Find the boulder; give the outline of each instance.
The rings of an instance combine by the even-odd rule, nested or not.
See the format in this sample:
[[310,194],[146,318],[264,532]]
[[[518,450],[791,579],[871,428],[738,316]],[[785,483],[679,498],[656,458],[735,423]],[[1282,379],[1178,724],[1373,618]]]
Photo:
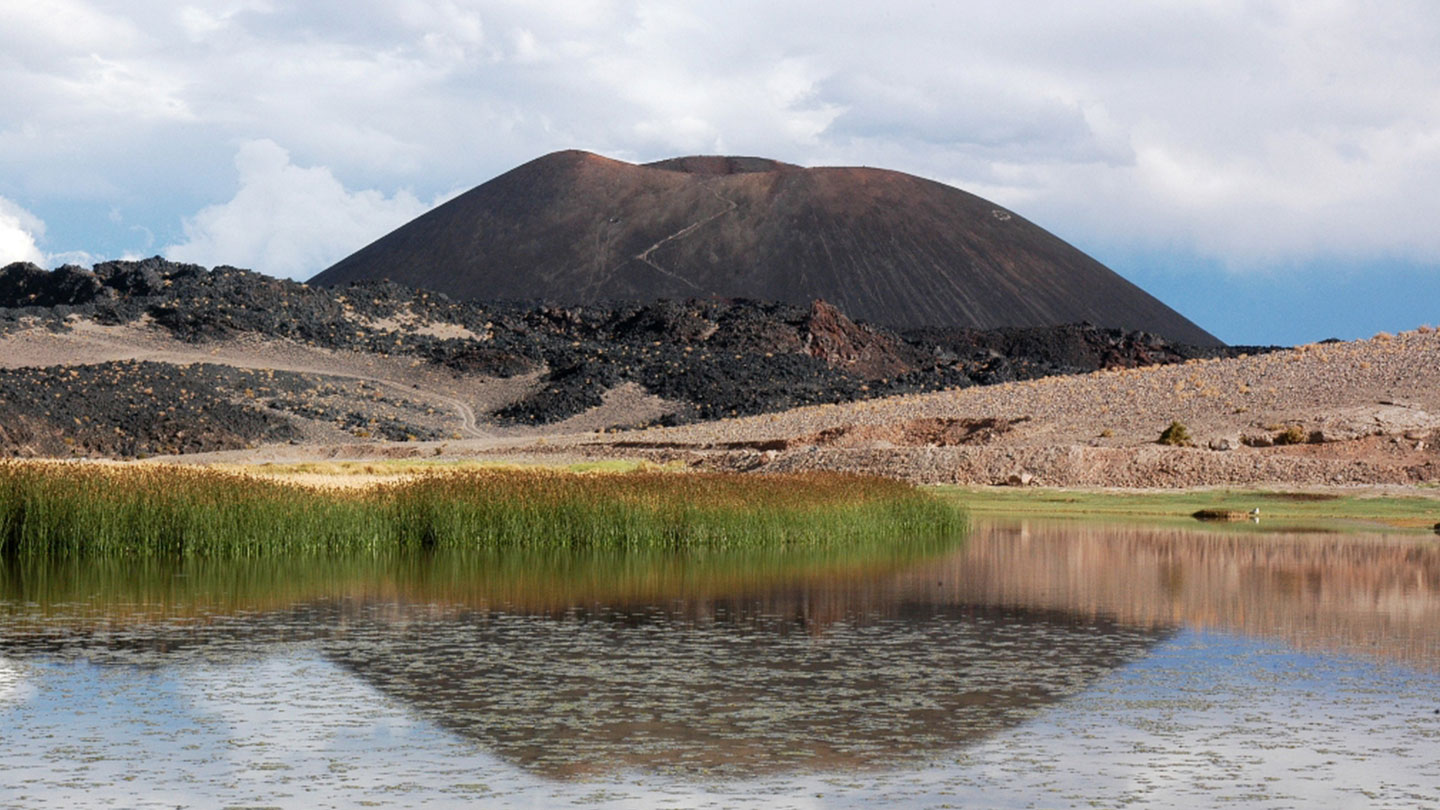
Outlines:
[[36,307],[78,306],[94,301],[105,287],[94,273],[74,265],[66,265],[54,271],[47,271],[31,263],[13,263],[0,270],[0,307]]
[[148,259],[141,262],[115,261],[98,264],[94,267],[95,274],[106,286],[122,294],[132,296],[145,296],[159,294],[163,288],[163,278],[161,274],[164,264],[153,259]]
[[33,264],[26,262],[17,262],[0,269],[0,307],[52,306],[38,301],[48,282],[48,272]]

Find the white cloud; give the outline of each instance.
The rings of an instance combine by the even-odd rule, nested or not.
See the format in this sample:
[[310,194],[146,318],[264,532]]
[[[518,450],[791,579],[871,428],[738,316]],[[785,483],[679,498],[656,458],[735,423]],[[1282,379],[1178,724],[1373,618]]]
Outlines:
[[[1440,264],[1440,231],[1429,221],[1440,207],[1440,21],[1431,0],[1391,0],[1377,4],[1327,0],[1111,0],[984,4],[902,0],[870,5],[749,0],[707,6],[640,0],[366,0],[281,4],[258,0],[193,0],[182,5],[59,0],[0,5],[0,82],[13,102],[0,109],[0,176],[54,210],[30,205],[56,229],[76,198],[133,211],[136,199],[168,201],[171,222],[231,193],[230,174],[214,144],[267,140],[286,145],[298,162],[370,192],[346,192],[346,210],[401,205],[412,188],[423,197],[481,181],[547,151],[578,146],[635,161],[710,150],[765,155],[801,163],[879,165],[944,180],[996,199],[1069,238],[1146,250],[1169,245],[1236,267],[1290,265],[1316,258],[1397,258]],[[193,217],[183,245],[205,243],[212,219],[241,205],[240,197]],[[168,225],[151,214],[145,225],[162,234]]]
[[130,49],[142,41],[136,26],[123,11],[112,14],[103,9],[104,4],[80,0],[47,0],[47,2],[11,2],[0,5],[0,40],[6,53],[20,56],[30,65],[64,62],[71,54],[117,48]]
[[163,249],[170,259],[207,265],[226,264],[248,267],[273,275],[305,278],[427,210],[428,206],[405,190],[388,197],[377,190],[348,191],[326,167],[299,167],[291,163],[288,152],[269,139],[243,143],[234,159],[241,186],[230,201],[207,207],[184,222],[185,241]]
[[37,245],[37,239],[43,236],[44,224],[26,210],[0,196],[0,267],[15,262],[29,262],[39,265],[45,263],[45,258]]

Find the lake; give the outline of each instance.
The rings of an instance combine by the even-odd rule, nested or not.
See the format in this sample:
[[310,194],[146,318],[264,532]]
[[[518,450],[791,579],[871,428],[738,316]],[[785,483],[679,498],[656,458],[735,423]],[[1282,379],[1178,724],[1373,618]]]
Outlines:
[[0,563],[0,806],[7,807],[1186,807],[1431,807],[1440,805],[1440,542],[1432,535],[1258,530],[1264,527],[985,520],[956,541],[796,553],[610,554],[449,554],[253,561]]

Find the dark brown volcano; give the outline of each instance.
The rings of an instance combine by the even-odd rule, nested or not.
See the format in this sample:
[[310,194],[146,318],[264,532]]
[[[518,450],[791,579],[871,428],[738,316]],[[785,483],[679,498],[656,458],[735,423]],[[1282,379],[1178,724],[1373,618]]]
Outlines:
[[317,275],[311,283],[326,285],[383,278],[468,299],[546,299],[562,303],[716,296],[755,298],[805,304],[822,297],[852,317],[898,328],[929,326],[1001,327],[1053,325],[1085,321],[1106,327],[1147,330],[1184,343],[1214,345],[1216,338],[1090,257],[1014,213],[958,189],[902,173],[870,168],[803,168],[766,159],[742,157],[685,157],[639,166],[579,151],[564,151],[533,160],[412,221]]

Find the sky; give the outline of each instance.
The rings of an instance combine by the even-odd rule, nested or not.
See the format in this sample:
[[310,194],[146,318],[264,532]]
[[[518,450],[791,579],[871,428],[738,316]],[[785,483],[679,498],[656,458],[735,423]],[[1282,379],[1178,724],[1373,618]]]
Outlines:
[[645,0],[357,0],[170,2],[139,0],[0,0],[0,264],[22,259],[46,266],[158,255],[204,265],[229,264],[302,280],[446,199],[545,153],[577,147],[635,163],[686,154],[753,154],[806,165],[864,165],[900,170],[958,186],[1012,209],[1077,246],[1228,342],[1293,344],[1440,324],[1440,5],[1430,0],[1033,0],[1003,4],[965,0],[652,2]]

